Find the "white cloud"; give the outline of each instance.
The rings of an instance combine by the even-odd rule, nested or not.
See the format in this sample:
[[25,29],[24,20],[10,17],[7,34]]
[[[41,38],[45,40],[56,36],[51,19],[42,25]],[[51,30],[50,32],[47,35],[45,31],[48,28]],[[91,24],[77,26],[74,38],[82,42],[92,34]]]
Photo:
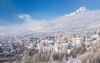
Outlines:
[[26,14],[22,14],[18,15],[19,18],[24,20],[24,21],[28,22],[32,21],[32,17],[30,15]]

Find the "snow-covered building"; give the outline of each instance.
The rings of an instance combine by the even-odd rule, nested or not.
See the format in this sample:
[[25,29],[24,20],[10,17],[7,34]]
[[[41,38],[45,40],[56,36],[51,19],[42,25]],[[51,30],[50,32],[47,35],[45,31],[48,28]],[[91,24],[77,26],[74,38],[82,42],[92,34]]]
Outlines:
[[53,49],[55,52],[58,52],[59,48],[59,44],[60,45],[57,41],[56,43],[55,41]]
[[37,50],[38,48],[39,52],[49,52],[53,50],[53,47],[54,41],[50,40],[41,40],[37,45]]
[[32,42],[31,44],[30,42],[27,46],[28,49],[31,49],[33,46]]
[[67,51],[67,49],[70,49],[71,47],[71,42],[67,41],[69,42],[65,41],[56,41],[54,44],[54,48],[52,49],[56,52],[63,52],[63,53]]
[[84,41],[83,42],[83,38],[72,38],[72,43],[76,45],[82,45]]

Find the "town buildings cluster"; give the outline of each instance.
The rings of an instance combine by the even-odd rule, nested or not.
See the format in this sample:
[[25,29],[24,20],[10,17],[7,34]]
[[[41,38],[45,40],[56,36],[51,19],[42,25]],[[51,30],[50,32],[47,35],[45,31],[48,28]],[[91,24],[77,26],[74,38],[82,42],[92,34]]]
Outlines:
[[[39,51],[37,52],[42,54],[43,53],[66,53],[66,55],[69,59],[70,55],[71,57],[72,55],[75,60],[76,58],[80,53],[81,54],[85,52],[89,52],[88,51],[92,50],[92,45],[98,42],[100,42],[100,33],[98,32],[90,34],[89,35],[87,34],[82,35],[78,34],[74,35],[76,34],[67,34],[63,35],[49,36],[41,37],[37,38],[33,38],[31,35],[31,37],[25,36],[26,37],[14,36],[0,36],[0,55],[3,53],[5,54],[15,52],[15,56],[17,54],[23,54],[23,53],[25,50],[30,51],[31,49],[35,49]],[[1,57],[1,55],[0,58],[4,58],[5,57]],[[76,50],[76,55],[75,53]],[[79,54],[77,54],[78,52]]]

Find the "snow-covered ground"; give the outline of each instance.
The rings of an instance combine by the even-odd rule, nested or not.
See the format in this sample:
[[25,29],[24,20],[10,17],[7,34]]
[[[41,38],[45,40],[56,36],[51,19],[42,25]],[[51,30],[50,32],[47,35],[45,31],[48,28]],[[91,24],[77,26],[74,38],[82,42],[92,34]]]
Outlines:
[[[74,60],[73,58],[73,63],[77,63],[75,58]],[[66,63],[69,63],[69,61],[66,61]]]

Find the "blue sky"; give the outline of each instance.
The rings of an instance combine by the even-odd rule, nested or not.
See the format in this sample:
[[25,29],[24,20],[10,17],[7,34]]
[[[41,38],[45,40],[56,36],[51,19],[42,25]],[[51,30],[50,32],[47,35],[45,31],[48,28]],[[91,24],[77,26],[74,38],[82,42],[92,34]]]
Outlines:
[[82,6],[84,6],[89,9],[92,10],[96,10],[100,9],[100,0],[0,0],[0,25],[7,26],[5,25],[9,25],[22,24],[24,22],[20,19],[18,17],[19,14],[27,14],[31,15],[33,19],[39,19],[37,20],[45,19],[50,20],[56,17],[61,16],[65,14],[71,13],[72,12],[76,10]]

